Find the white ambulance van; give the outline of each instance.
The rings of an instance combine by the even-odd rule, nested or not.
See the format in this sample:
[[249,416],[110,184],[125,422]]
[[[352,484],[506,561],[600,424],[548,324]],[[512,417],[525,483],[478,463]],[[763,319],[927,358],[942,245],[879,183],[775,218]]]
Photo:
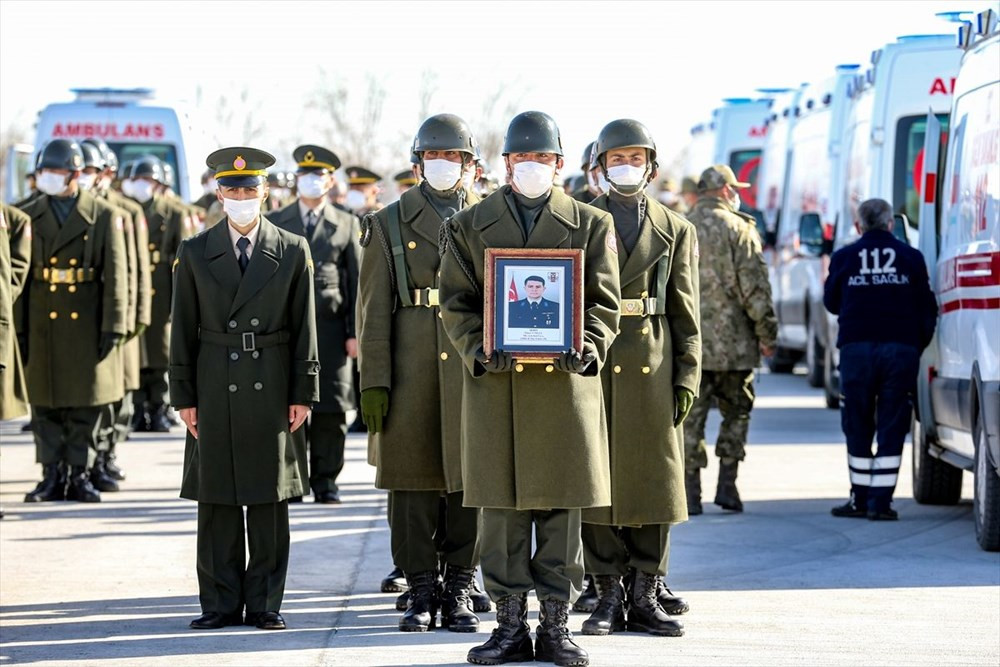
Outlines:
[[685,164],[686,173],[696,177],[705,169],[714,164],[727,164],[732,168],[738,179],[755,185],[742,193],[744,203],[756,209],[756,187],[758,170],[767,129],[765,123],[771,104],[771,99],[727,98],[722,106],[713,110],[711,122],[707,125],[699,125],[692,129],[692,139]]
[[766,231],[765,246],[772,245],[780,220],[784,192],[787,185],[787,168],[791,152],[790,134],[797,119],[795,110],[804,86],[774,93],[770,114],[765,121],[766,130],[760,165],[757,176],[757,207],[763,216]]
[[913,433],[913,489],[917,502],[932,504],[954,504],[960,501],[963,469],[974,472],[973,510],[976,540],[984,550],[1000,551],[1000,317],[1000,37],[996,14],[989,9],[959,31],[961,65],[955,84],[943,170],[937,179],[937,150],[941,145],[938,118],[932,113],[920,121],[926,128],[921,224],[919,238],[939,308],[936,336],[922,356]]
[[[942,35],[915,35],[901,37],[872,54],[870,70],[856,76],[848,86],[850,101],[842,142],[842,153],[838,166],[844,187],[834,203],[834,251],[858,239],[854,224],[858,205],[864,200],[877,197],[888,201],[900,218],[894,230],[916,247],[920,213],[921,184],[916,176],[922,168],[926,116],[929,109],[943,124],[947,123],[961,52],[954,48],[954,37]],[[825,314],[826,328],[822,340],[831,341],[825,348],[823,371],[827,405],[835,409],[839,404],[839,379],[836,372],[839,361],[836,345],[837,325],[835,316]]]
[[776,353],[767,361],[773,372],[791,372],[795,362],[805,356],[808,383],[816,388],[822,386],[826,322],[825,310],[822,303],[824,232],[833,230],[835,201],[841,189],[839,163],[843,130],[849,104],[847,93],[848,82],[854,79],[859,65],[838,65],[833,76],[805,87],[792,113],[796,120],[790,131],[789,144],[792,152],[787,171],[787,185],[783,192],[782,217],[776,232],[772,291],[778,323]]
[[4,179],[3,201],[9,204],[20,201],[28,196],[29,192],[27,180],[27,175],[33,171],[34,165],[34,150],[33,145],[18,143],[11,146],[8,150]]
[[207,146],[186,112],[175,106],[160,106],[152,103],[153,91],[149,89],[72,89],[77,98],[71,102],[49,104],[39,114],[36,130],[35,151],[39,150],[46,142],[59,138],[79,141],[88,138],[101,138],[115,151],[121,164],[151,153],[173,167],[177,182],[175,188],[182,200],[189,201],[200,193],[200,177],[204,169],[197,168],[207,153]]

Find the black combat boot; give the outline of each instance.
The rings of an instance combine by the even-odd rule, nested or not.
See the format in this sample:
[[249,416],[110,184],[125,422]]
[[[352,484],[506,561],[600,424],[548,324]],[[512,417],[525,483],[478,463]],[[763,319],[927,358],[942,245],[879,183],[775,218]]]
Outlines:
[[569,602],[549,599],[542,601],[539,616],[540,624],[536,629],[535,656],[536,661],[553,662],[560,667],[581,667],[589,665],[589,654],[575,643],[567,626],[568,622]]
[[24,503],[64,500],[66,489],[66,473],[65,466],[61,463],[43,464],[43,478],[33,491],[26,494]]
[[683,636],[683,626],[680,622],[670,617],[661,607],[657,598],[657,583],[659,576],[654,573],[642,572],[636,572],[631,592],[628,599],[627,630],[631,632],[642,632],[662,636]]
[[126,477],[125,473],[117,464],[116,459],[116,455],[114,451],[114,445],[112,445],[112,449],[107,453],[105,460],[105,468],[108,474],[116,481],[124,481]]
[[661,606],[668,615],[681,615],[688,612],[690,609],[689,605],[685,599],[674,595],[670,589],[666,587],[662,579],[657,577],[657,598]]
[[150,414],[146,403],[142,404],[137,404],[133,414],[130,426],[132,431],[137,432],[149,432],[150,420]]
[[527,622],[527,594],[504,596],[496,602],[497,610],[496,616],[498,627],[492,631],[490,638],[483,644],[470,649],[467,658],[469,663],[484,665],[497,665],[509,662],[531,662],[534,658],[529,626]]
[[407,590],[402,593],[396,598],[395,605],[396,610],[401,612],[406,611],[408,606],[409,596],[409,591]]
[[69,475],[66,494],[66,499],[89,503],[94,502],[101,502],[101,497],[99,491],[95,489],[90,480],[90,476],[85,466],[72,466]]
[[406,578],[409,585],[409,594],[408,607],[399,621],[399,630],[409,632],[423,632],[436,627],[436,619],[439,603],[437,585],[437,572],[432,570],[411,575],[407,574]]
[[94,487],[103,492],[115,492],[119,491],[119,486],[116,480],[111,476],[106,467],[107,453],[103,451],[98,451],[96,457],[95,462],[90,472],[90,480]]
[[736,484],[739,461],[731,458],[721,458],[717,488],[714,503],[724,509],[736,512],[743,512],[743,505]]
[[580,596],[572,606],[573,612],[592,613],[597,607],[599,595],[593,576],[585,574],[584,589]]
[[476,632],[479,628],[479,619],[474,612],[470,594],[471,585],[475,572],[475,568],[462,568],[448,563],[444,583],[444,587],[441,599],[441,626],[453,632]]
[[583,622],[581,633],[585,635],[605,635],[626,630],[625,629],[624,591],[620,577],[615,575],[598,575],[595,579],[600,595],[596,609],[588,619]]
[[380,588],[381,592],[386,593],[400,593],[406,591],[408,587],[405,576],[401,568],[396,567],[381,581]]
[[171,424],[167,417],[167,406],[162,404],[150,411],[148,427],[148,432],[165,433],[170,431]]
[[470,595],[473,605],[473,612],[480,613],[490,612],[492,608],[491,602],[489,597],[485,592],[480,589],[477,578],[474,575],[471,582]]
[[700,515],[703,513],[701,498],[700,468],[685,470],[685,484],[687,499],[688,514],[691,516]]

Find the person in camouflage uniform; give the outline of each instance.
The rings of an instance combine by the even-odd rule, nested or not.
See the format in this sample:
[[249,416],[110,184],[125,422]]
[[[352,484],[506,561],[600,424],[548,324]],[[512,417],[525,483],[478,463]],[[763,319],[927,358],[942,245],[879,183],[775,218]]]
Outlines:
[[684,436],[688,515],[702,514],[700,470],[707,467],[705,424],[712,399],[716,399],[722,418],[715,454],[721,458],[715,503],[724,509],[741,512],[743,507],[735,482],[739,463],[745,456],[745,445],[754,397],[753,370],[760,362],[760,355],[771,356],[777,331],[767,270],[754,218],[739,212],[739,190],[750,186],[737,180],[731,168],[725,165],[715,165],[702,172],[698,184],[700,197],[687,216],[695,226],[701,251],[699,265],[700,287],[700,309],[703,350],[700,390],[690,414]]

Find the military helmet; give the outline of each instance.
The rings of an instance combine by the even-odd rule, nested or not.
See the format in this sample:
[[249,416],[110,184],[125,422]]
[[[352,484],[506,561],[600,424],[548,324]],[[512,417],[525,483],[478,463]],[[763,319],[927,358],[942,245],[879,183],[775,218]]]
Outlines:
[[619,119],[610,122],[601,130],[596,143],[596,161],[600,161],[602,157],[610,150],[617,148],[632,147],[641,147],[649,150],[649,161],[656,167],[656,148],[652,136],[646,127],[638,121],[630,119]]
[[114,152],[103,139],[97,138],[87,138],[81,142],[81,146],[92,145],[96,147],[100,152],[103,158],[106,168],[116,171],[119,165],[116,154]]
[[512,153],[553,153],[559,156],[564,155],[559,130],[554,120],[547,114],[537,111],[528,111],[517,115],[510,122],[504,139],[503,156]]
[[428,150],[454,150],[475,155],[475,143],[471,130],[466,122],[456,115],[450,114],[439,114],[430,117],[423,122],[415,136],[412,153],[421,153]]
[[73,141],[62,139],[55,139],[45,145],[39,155],[36,171],[43,169],[64,169],[72,171],[81,171],[84,167],[84,156],[79,144]]
[[156,157],[152,155],[146,155],[139,158],[132,163],[130,178],[135,179],[142,177],[148,178],[160,184],[164,184],[165,180],[162,162]]
[[410,159],[410,163],[415,165],[420,163],[420,155],[416,151],[416,147],[417,139],[415,136],[411,144]]
[[581,159],[581,170],[586,172],[594,168],[592,165],[592,153],[596,142],[592,141],[586,146]]
[[105,159],[103,154],[99,147],[93,143],[86,141],[80,142],[80,148],[83,156],[84,164],[84,168],[95,168],[102,171],[105,167]]

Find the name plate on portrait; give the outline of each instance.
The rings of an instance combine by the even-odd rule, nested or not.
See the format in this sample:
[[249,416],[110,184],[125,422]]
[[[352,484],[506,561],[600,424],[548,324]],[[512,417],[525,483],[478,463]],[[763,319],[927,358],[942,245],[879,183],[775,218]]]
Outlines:
[[487,248],[485,254],[484,299],[484,349],[488,354],[494,350],[509,352],[519,362],[549,362],[570,349],[582,351],[583,325],[583,249],[515,249]]

